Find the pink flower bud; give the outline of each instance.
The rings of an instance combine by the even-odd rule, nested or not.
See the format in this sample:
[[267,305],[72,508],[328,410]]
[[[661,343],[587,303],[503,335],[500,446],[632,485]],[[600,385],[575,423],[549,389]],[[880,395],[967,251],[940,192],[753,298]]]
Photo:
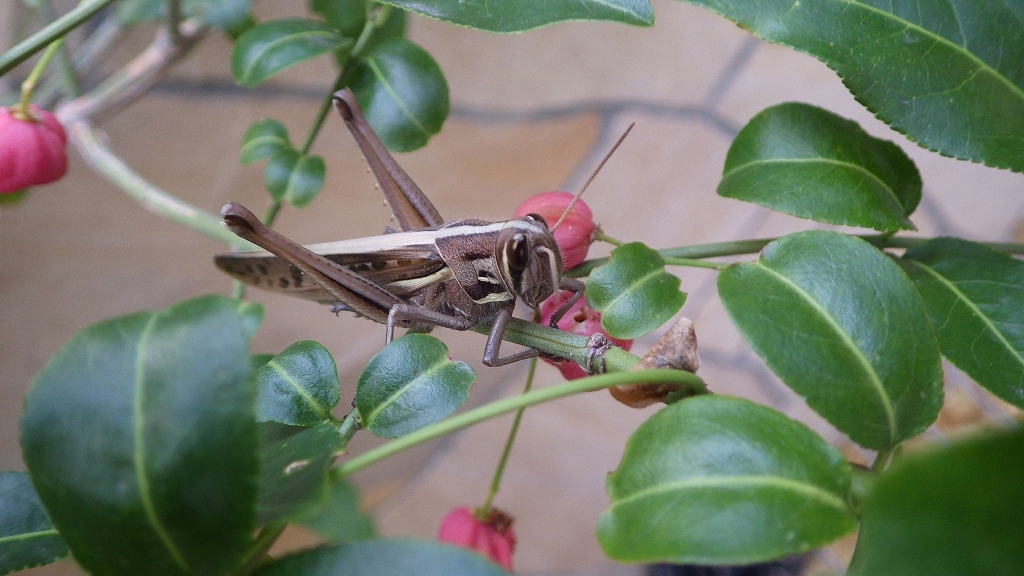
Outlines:
[[[591,210],[582,200],[578,200],[554,233],[554,237],[559,247],[565,269],[573,268],[585,260],[590,244],[594,241],[596,228]],[[532,213],[542,216],[550,226],[554,226],[572,200],[574,195],[567,192],[553,191],[535,195],[525,201],[516,209],[514,216],[519,217]]]
[[462,507],[454,510],[445,516],[440,525],[438,536],[440,541],[472,549],[498,564],[508,571],[512,571],[512,555],[516,542],[516,537],[512,527],[513,519],[503,512],[495,508],[491,508],[485,521],[478,519],[468,507]]
[[0,107],[0,194],[14,192],[30,186],[50,183],[62,177],[67,170],[66,141],[66,134],[61,124],[51,112],[31,106],[31,118],[25,119],[19,118],[13,109]]
[[[566,313],[557,323],[557,327],[561,330],[588,337],[599,332],[605,335],[611,342],[628,351],[633,344],[633,340],[623,340],[611,337],[602,328],[600,322],[601,317],[600,313],[588,307],[582,297]],[[572,297],[573,293],[569,291],[560,291],[541,304],[542,324],[547,325],[560,307]],[[544,360],[558,367],[566,380],[574,380],[588,375],[577,363],[567,360],[558,361],[544,358]]]

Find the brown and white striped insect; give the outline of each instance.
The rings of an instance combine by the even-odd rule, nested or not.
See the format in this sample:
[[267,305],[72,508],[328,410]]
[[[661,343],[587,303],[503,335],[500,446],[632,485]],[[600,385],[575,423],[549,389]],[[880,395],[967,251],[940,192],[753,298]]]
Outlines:
[[235,202],[227,204],[221,212],[226,226],[237,235],[267,250],[224,254],[214,258],[217,267],[246,284],[327,304],[335,311],[348,310],[386,325],[386,341],[391,341],[395,327],[428,329],[434,325],[464,331],[480,323],[492,325],[482,361],[488,366],[498,366],[539,355],[538,351],[529,348],[503,358],[498,355],[503,335],[518,299],[534,309],[559,288],[577,293],[552,320],[551,325],[581,296],[585,284],[575,279],[563,277],[563,265],[558,246],[544,219],[533,214],[499,223],[467,219],[446,224],[427,197],[396,162],[364,118],[353,94],[347,89],[334,94],[334,103],[361,149],[403,231],[378,236],[303,246],[264,226],[251,212]]

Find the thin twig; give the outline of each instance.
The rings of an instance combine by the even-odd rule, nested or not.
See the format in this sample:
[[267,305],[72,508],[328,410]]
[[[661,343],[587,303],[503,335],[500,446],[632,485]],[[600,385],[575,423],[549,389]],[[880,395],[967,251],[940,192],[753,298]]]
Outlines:
[[194,19],[188,19],[180,25],[182,39],[180,44],[174,44],[165,29],[158,30],[152,43],[141,53],[133,59],[120,70],[94,89],[80,97],[61,106],[56,113],[63,123],[74,123],[79,120],[90,120],[116,109],[124,106],[147,91],[160,79],[170,66],[186,54],[205,33],[209,28]]
[[62,37],[98,12],[114,0],[85,0],[73,9],[50,24],[15,46],[0,56],[0,75],[5,74],[16,66],[47,46],[55,39]]
[[79,119],[65,125],[71,143],[92,169],[109,180],[151,212],[178,223],[232,246],[242,249],[255,249],[256,247],[235,235],[223,227],[219,218],[173,196],[151,184],[135,172],[108,147],[96,129],[85,120]]

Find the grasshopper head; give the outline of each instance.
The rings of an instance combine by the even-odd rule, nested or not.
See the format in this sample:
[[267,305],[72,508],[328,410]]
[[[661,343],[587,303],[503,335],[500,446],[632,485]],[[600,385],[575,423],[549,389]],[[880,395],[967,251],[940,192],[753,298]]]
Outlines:
[[520,218],[507,221],[498,234],[495,253],[500,275],[506,286],[519,298],[532,308],[536,308],[557,290],[562,277],[563,265],[558,246],[545,221],[540,215],[529,214]]

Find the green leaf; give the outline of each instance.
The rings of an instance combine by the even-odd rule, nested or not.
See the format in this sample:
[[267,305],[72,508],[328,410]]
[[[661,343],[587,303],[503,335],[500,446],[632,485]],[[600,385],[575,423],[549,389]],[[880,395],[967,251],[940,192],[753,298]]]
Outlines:
[[954,364],[995,395],[1020,408],[1024,408],[1024,285],[1024,262],[975,243],[955,238],[938,238],[908,250],[900,263],[917,285],[932,323],[935,328],[942,353]]
[[586,20],[619,22],[639,26],[651,26],[654,22],[654,14],[648,0],[547,0],[543,2],[532,0],[507,0],[500,2],[489,2],[485,0],[386,0],[386,3],[441,20],[468,27],[496,32],[514,32],[528,30],[557,22]]
[[808,401],[809,406],[862,446],[878,450],[890,449],[925,429],[936,417],[942,402],[942,374],[938,346],[920,297],[910,280],[893,261],[862,240],[834,232],[812,231],[787,236],[766,246],[757,262],[732,264],[721,272],[717,285],[724,306],[741,333],[777,376]]
[[273,156],[264,171],[264,178],[265,186],[272,198],[279,201],[286,200],[295,207],[302,207],[307,205],[312,201],[322,188],[325,174],[325,165],[322,157],[310,155],[303,155],[292,149],[279,151]]
[[0,472],[0,575],[32,567],[48,564],[67,555],[69,550],[50,520],[37,495],[28,474],[21,472]]
[[[209,25],[224,29],[230,29],[246,19],[252,0],[183,0],[181,4],[182,15],[186,17],[194,17]],[[164,18],[167,14],[165,0],[123,0],[117,4],[115,16],[119,24],[128,26],[150,20]]]
[[860,535],[849,572],[849,576],[1006,576],[1024,574],[1024,486],[1020,472],[1024,469],[1024,430],[1019,429],[985,435],[923,453],[909,455],[879,477],[862,506]]
[[254,372],[265,365],[275,356],[274,354],[262,353],[260,354],[255,354],[251,355],[250,360],[250,369]]
[[366,55],[355,68],[351,87],[368,121],[389,149],[402,152],[414,150],[425,145],[431,136],[439,132],[449,112],[449,93],[446,81],[440,68],[428,53],[415,44],[403,38],[396,38],[380,44]]
[[271,156],[283,151],[293,150],[286,127],[278,121],[271,119],[260,119],[250,126],[243,137],[241,146],[240,163],[247,164]]
[[448,357],[448,349],[440,340],[425,334],[411,333],[393,341],[373,357],[359,377],[355,399],[362,426],[380,437],[393,438],[401,436],[445,418],[465,402],[468,397],[469,388],[476,378],[471,368],[463,362],[453,362]]
[[855,530],[857,520],[847,502],[852,474],[844,456],[808,428],[769,408],[739,398],[704,396],[677,402],[652,415],[629,439],[620,466],[606,481],[612,504],[599,518],[597,533],[599,543],[610,558],[622,562],[654,562],[728,564],[756,562],[807,551]]
[[231,59],[232,72],[236,81],[251,87],[256,85],[286,68],[324,53],[337,50],[352,44],[352,40],[344,37],[331,27],[318,21],[295,18],[287,18],[258,24],[248,29],[238,38],[233,49]]
[[341,543],[372,538],[376,532],[372,519],[360,510],[358,493],[353,485],[344,479],[338,479],[331,485],[326,502],[314,515],[301,519],[300,523],[316,532],[321,537],[332,543]]
[[22,452],[39,496],[77,561],[89,572],[109,575],[224,574],[233,569],[248,547],[254,526],[258,466],[256,426],[253,411],[255,391],[249,383],[249,357],[244,329],[233,299],[209,296],[183,302],[157,312],[143,312],[98,323],[77,334],[48,362],[27,393],[21,425]]
[[349,576],[395,575],[405,574],[420,576],[507,576],[507,572],[481,555],[469,550],[433,541],[404,539],[379,539],[324,546],[290,555],[269,563],[256,572],[256,576],[335,576],[342,574]]
[[687,295],[679,291],[680,279],[664,270],[664,261],[657,252],[638,242],[621,245],[613,250],[609,262],[597,268],[590,274],[585,295],[588,305],[602,314],[601,325],[609,335],[622,339],[634,339],[652,332],[671,318],[682,307]]
[[912,161],[893,143],[871,137],[857,124],[816,107],[798,103],[785,103],[766,109],[753,118],[738,134],[728,152],[722,181],[718,188],[719,195],[751,202],[788,214],[831,224],[858,226],[884,231],[915,228],[908,218],[921,198],[921,179]]
[[366,21],[366,0],[311,0],[310,5],[311,10],[323,17],[326,22],[336,29],[344,36],[350,38],[359,38]]
[[257,524],[262,525],[287,521],[306,515],[322,506],[328,494],[328,472],[337,451],[341,449],[341,438],[332,424],[324,423],[308,428],[300,428],[269,422],[260,423],[260,455],[261,463],[260,492],[257,510]]
[[332,419],[331,412],[341,398],[336,365],[327,349],[315,341],[301,341],[290,346],[253,373],[257,389],[257,418],[262,421],[271,421],[294,426],[310,426]]
[[877,0],[770,0],[754,2],[747,0],[685,0],[717,12],[761,38],[811,54],[836,71],[856,98],[879,118],[924,147],[946,155],[1019,171],[1024,170],[1024,75],[1020,66],[1024,59],[1024,12],[1017,1],[999,0],[980,2],[885,2]]

